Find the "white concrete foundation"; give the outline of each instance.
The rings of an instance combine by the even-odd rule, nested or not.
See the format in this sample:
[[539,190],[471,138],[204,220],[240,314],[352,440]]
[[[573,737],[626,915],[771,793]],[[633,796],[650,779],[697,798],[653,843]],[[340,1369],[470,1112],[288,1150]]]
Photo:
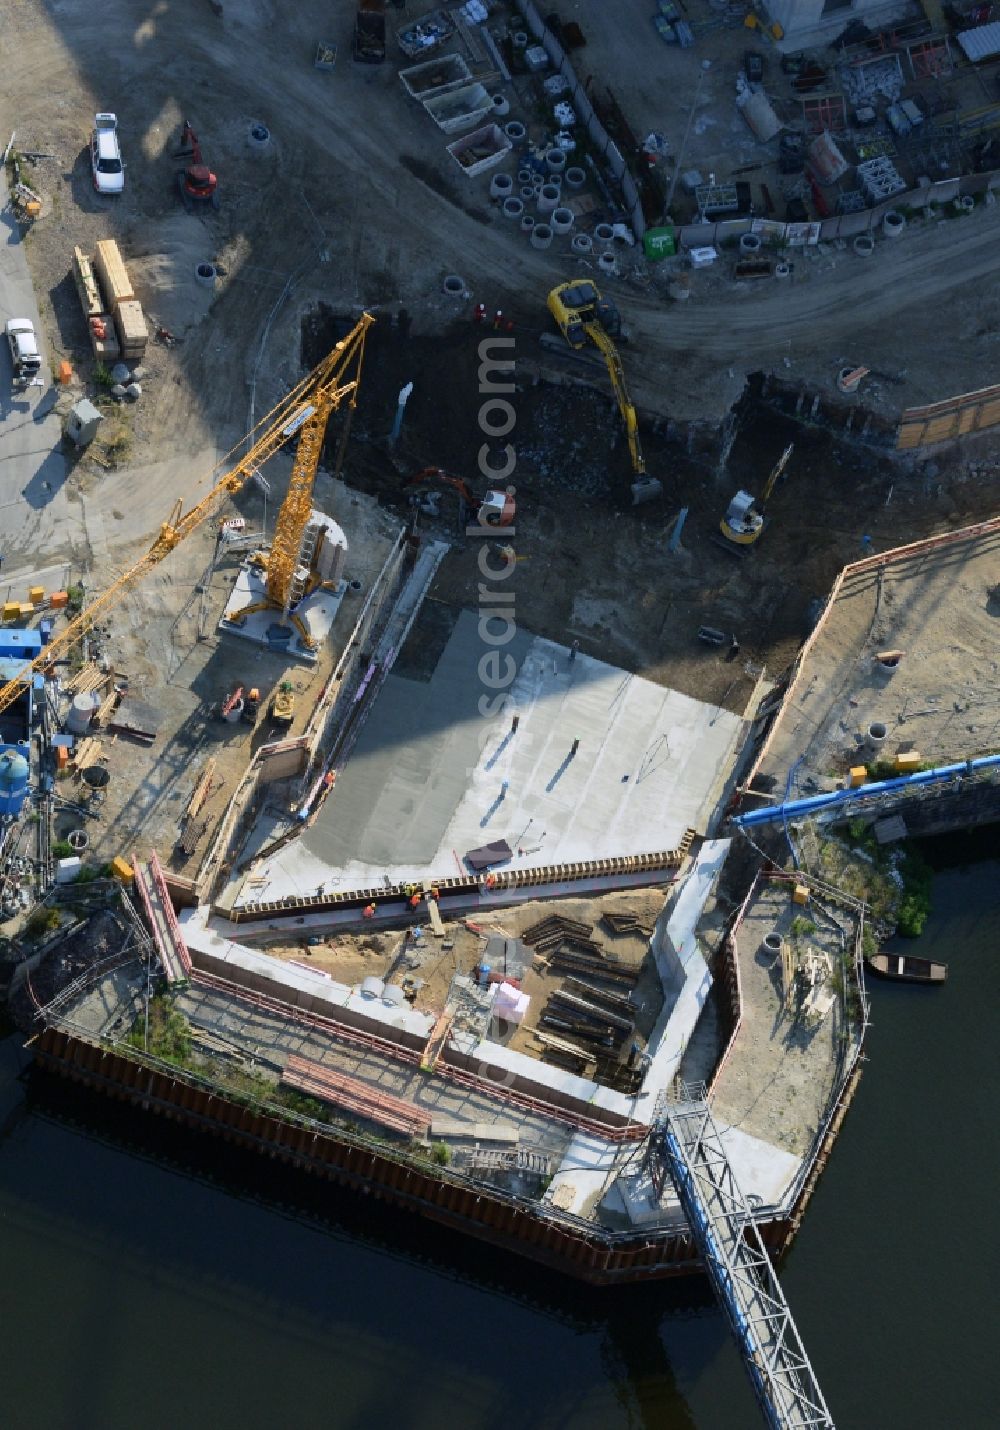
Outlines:
[[[232,623],[240,611],[266,599],[265,577],[259,569],[247,563],[241,566],[218,628],[221,633],[237,636],[273,651],[286,651],[293,658],[313,664],[328,638],[348,584],[342,580],[332,589],[319,589],[300,603],[295,613],[317,644],[315,650],[304,646],[297,628],[289,621],[283,625],[281,612],[270,607],[256,611],[242,619],[239,625]],[[282,627],[291,634],[284,642],[276,634]]]

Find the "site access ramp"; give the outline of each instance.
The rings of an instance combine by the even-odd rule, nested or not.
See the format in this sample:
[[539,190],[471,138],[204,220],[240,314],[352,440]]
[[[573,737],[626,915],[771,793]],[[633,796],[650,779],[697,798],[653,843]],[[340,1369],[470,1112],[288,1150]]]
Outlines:
[[731,1326],[767,1424],[774,1430],[806,1430],[806,1426],[833,1430],[833,1423],[751,1211],[737,1182],[719,1132],[712,1117],[702,1088],[683,1088],[681,1101],[667,1104],[653,1136],[660,1141],[660,1154],[672,1179],[707,1272]]

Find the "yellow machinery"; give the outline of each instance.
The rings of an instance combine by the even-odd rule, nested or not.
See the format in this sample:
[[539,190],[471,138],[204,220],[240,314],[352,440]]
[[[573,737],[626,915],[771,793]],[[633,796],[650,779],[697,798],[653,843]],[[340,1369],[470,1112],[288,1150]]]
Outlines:
[[789,443],[769,475],[759,501],[742,489],[734,495],[720,525],[720,532],[724,540],[721,544],[737,550],[737,554],[742,554],[757,542],[764,529],[766,505],[793,452],[793,445]]
[[[329,416],[349,394],[351,409],[356,405],[367,328],[373,320],[365,314],[350,334],[334,348],[332,370],[313,392],[309,403],[298,411],[288,425],[288,435],[299,434],[296,455],[287,494],[280,510],[270,551],[256,557],[257,564],[266,568],[266,598],[240,609],[229,620],[240,624],[250,613],[269,608],[281,611],[284,618],[292,620],[306,648],[313,648],[316,643],[303,622],[294,615],[294,607],[316,587],[312,564],[319,552],[307,545],[313,491]],[[344,375],[352,369],[354,378],[344,383]]]
[[[268,592],[279,605],[294,596],[296,565],[309,515],[311,492],[327,417],[348,396],[354,404],[365,335],[374,319],[365,313],[350,334],[263,419],[244,440],[253,443],[228,471],[218,472],[239,450],[235,447],[210,475],[216,479],[209,493],[185,514],[179,500],[147,553],[92,601],[87,608],[51,640],[36,659],[0,688],[0,714],[16,700],[30,672],[43,671],[70,649],[103,613],[113,607],[123,593],[163,560],[183,540],[215,513],[227,497],[235,496],[262,465],[293,437],[301,433],[289,494],[280,512],[274,547],[268,560]],[[345,383],[344,374],[356,362],[356,375]]]
[[636,478],[632,485],[633,502],[637,504],[659,494],[662,489],[660,482],[647,476],[637,428],[637,416],[627,388],[622,361],[614,340],[621,332],[620,314],[614,304],[603,298],[593,283],[587,280],[565,282],[549,292],[547,306],[571,349],[580,350],[591,344],[596,347],[604,359],[626,431],[632,468]]

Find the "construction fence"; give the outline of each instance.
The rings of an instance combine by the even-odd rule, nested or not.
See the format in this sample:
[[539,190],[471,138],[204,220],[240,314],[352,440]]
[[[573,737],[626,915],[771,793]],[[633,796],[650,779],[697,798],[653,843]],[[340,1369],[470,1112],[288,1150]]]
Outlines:
[[639,189],[620,150],[608,134],[577,77],[572,63],[560,42],[546,26],[543,17],[533,0],[523,0],[521,6],[527,26],[549,56],[554,69],[565,78],[569,86],[568,99],[586,130],[589,141],[603,156],[620,186],[630,224],[637,239],[643,238],[646,228]]
[[896,444],[898,450],[910,451],[935,445],[989,429],[1000,424],[1000,386],[992,386],[981,390],[959,394],[927,406],[907,409],[901,415]]

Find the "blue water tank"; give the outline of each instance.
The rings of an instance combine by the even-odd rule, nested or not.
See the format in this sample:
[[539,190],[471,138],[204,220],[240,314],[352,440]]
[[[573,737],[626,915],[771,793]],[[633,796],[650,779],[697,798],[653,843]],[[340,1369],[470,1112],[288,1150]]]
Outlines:
[[29,773],[29,765],[27,759],[15,749],[7,748],[0,751],[0,817],[6,816],[15,817],[19,815],[27,792]]

